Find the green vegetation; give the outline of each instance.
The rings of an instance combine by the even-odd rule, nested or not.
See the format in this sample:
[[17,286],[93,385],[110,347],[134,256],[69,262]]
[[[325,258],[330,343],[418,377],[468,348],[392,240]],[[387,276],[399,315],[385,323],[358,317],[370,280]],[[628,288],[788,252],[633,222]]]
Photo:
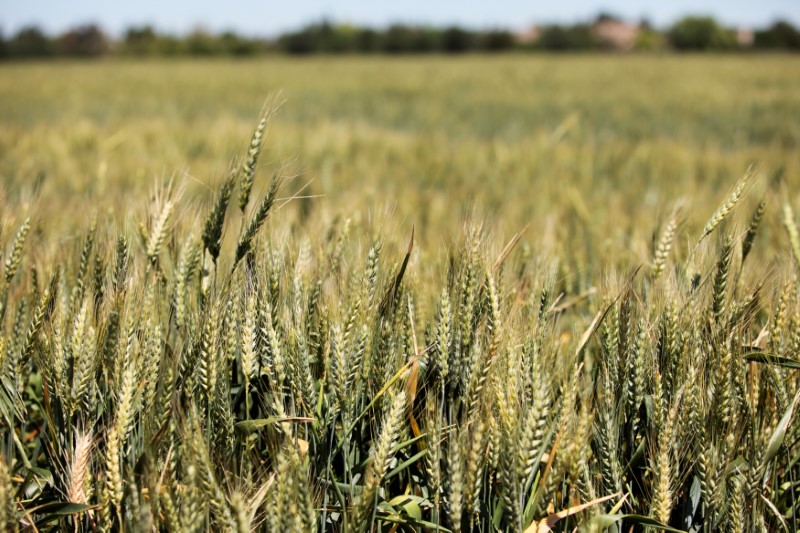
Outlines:
[[659,29],[652,27],[648,21],[628,22],[607,13],[600,13],[595,19],[569,24],[549,24],[531,27],[519,34],[505,28],[479,30],[457,26],[443,27],[397,24],[381,29],[321,21],[270,39],[240,35],[232,31],[213,33],[200,27],[184,35],[163,33],[150,26],[134,26],[127,29],[121,38],[112,39],[96,24],[79,25],[58,36],[49,36],[36,26],[25,27],[6,39],[0,32],[0,59],[95,57],[114,55],[124,57],[222,56],[241,57],[269,54],[311,55],[372,54],[455,54],[472,53],[592,51],[730,51],[741,50],[800,51],[800,31],[787,21],[780,20],[738,38],[736,29],[725,27],[711,17],[688,16],[675,22],[672,26]]
[[511,57],[399,58],[25,64],[3,65],[0,80],[0,171],[4,186],[0,227],[0,529],[167,531],[562,531],[642,528],[705,531],[797,530],[800,429],[795,412],[800,395],[800,233],[797,228],[800,115],[798,60],[789,56]]
[[737,47],[735,32],[722,27],[711,17],[687,17],[675,24],[668,33],[668,40],[679,50],[719,50],[732,49]]

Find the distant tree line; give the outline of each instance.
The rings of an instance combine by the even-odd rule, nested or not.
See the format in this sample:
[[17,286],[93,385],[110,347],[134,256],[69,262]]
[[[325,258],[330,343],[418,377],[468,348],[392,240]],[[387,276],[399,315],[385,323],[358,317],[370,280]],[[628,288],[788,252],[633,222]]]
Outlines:
[[513,50],[517,44],[514,34],[507,30],[475,31],[457,27],[440,28],[395,24],[384,30],[378,30],[347,25],[334,25],[325,22],[308,26],[299,31],[285,34],[275,41],[276,49],[293,54],[326,53],[381,53],[392,54],[415,53],[461,53],[475,51],[495,52]]
[[97,25],[90,24],[77,27],[57,36],[48,35],[36,26],[27,27],[10,36],[0,35],[0,58],[98,57],[108,55],[129,56],[249,56],[268,53],[305,54],[397,54],[485,52],[489,53],[522,50],[558,51],[631,49],[636,50],[721,51],[742,49],[800,51],[800,31],[787,21],[778,21],[768,27],[745,33],[725,27],[710,17],[685,17],[663,31],[655,29],[645,21],[635,24],[625,23],[612,15],[602,14],[589,23],[535,26],[529,31],[516,34],[504,29],[478,31],[455,26],[445,28],[396,24],[383,29],[376,29],[322,21],[272,39],[246,37],[232,32],[215,33],[199,30],[180,36],[157,32],[152,26],[130,27],[119,39],[113,39]]

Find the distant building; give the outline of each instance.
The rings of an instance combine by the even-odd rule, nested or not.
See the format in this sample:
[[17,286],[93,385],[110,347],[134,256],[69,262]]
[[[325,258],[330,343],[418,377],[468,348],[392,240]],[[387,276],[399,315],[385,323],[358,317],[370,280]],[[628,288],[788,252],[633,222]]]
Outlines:
[[622,51],[629,51],[633,49],[641,29],[638,24],[631,24],[620,20],[612,19],[601,19],[594,23],[592,27],[592,33],[601,40],[606,42],[614,49]]
[[736,31],[736,37],[737,43],[740,48],[749,48],[753,46],[754,42],[754,34],[753,30],[746,28],[738,28]]
[[518,43],[525,44],[531,44],[535,43],[540,39],[541,35],[541,28],[538,26],[532,26],[516,34],[515,38]]
[[[605,17],[599,17],[596,21],[589,25],[562,26],[563,32],[570,33],[571,37],[587,30],[596,41],[600,43],[600,47],[613,50],[628,51],[633,49],[642,29],[639,24],[632,24],[615,18]],[[519,44],[528,45],[539,43],[548,27],[543,30],[541,26],[532,26],[514,36]]]

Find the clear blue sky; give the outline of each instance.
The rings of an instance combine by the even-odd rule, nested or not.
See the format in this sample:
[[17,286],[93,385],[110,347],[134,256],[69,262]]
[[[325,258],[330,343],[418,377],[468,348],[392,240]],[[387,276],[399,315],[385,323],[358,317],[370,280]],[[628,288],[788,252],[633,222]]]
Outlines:
[[458,24],[477,28],[494,27],[523,28],[533,23],[552,22],[571,22],[589,18],[601,10],[611,12],[630,19],[648,18],[658,26],[665,26],[685,14],[710,14],[732,26],[765,26],[779,17],[800,25],[800,0],[559,0],[555,2],[541,2],[518,0],[500,0],[479,2],[472,0],[408,0],[397,2],[374,0],[297,0],[293,1],[243,0],[196,0],[192,1],[146,0],[123,1],[113,0],[0,0],[0,26],[7,35],[26,25],[37,24],[49,32],[58,32],[77,24],[97,22],[113,34],[119,34],[127,27],[134,24],[151,24],[163,31],[185,32],[199,26],[215,31],[231,29],[250,35],[272,36],[325,17],[333,21],[375,26],[383,26],[391,22],[403,22],[439,25]]

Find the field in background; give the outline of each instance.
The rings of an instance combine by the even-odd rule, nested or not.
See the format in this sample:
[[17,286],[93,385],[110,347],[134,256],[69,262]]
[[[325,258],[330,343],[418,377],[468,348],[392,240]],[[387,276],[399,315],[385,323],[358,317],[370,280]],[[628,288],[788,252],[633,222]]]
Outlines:
[[[552,511],[612,494],[630,495],[620,509],[611,501],[578,515],[581,523],[603,512],[637,513],[680,528],[727,529],[778,527],[779,521],[758,494],[772,500],[791,526],[800,507],[794,486],[800,432],[781,418],[796,405],[800,317],[796,276],[800,242],[791,222],[800,202],[800,59],[789,56],[508,56],[497,57],[327,58],[214,61],[53,62],[0,65],[0,248],[5,266],[0,296],[0,370],[9,398],[0,408],[28,410],[0,442],[1,467],[16,472],[10,491],[28,490],[20,509],[74,496],[99,510],[58,519],[63,526],[128,525],[146,519],[167,530],[182,530],[206,520],[220,528],[266,523],[275,529],[364,530],[370,523],[519,530]],[[240,169],[265,99],[280,89],[285,103],[269,122],[249,207],[239,209],[239,173],[220,235],[219,262],[207,248],[207,220],[235,158]],[[90,426],[97,440],[78,485],[53,457],[69,464]],[[247,241],[257,204],[272,193],[272,172],[290,175]],[[62,497],[32,488],[45,468]],[[24,248],[13,244],[26,217],[32,217]],[[290,526],[282,514],[288,504],[301,512]],[[56,383],[41,384],[49,364],[57,370]],[[769,364],[751,359],[756,351],[774,357]],[[383,388],[394,377],[406,387]]]
[[41,193],[54,192],[110,199],[119,191],[144,190],[163,177],[186,171],[201,184],[214,185],[221,180],[270,91],[282,90],[287,102],[272,124],[267,156],[274,160],[295,155],[314,193],[327,196],[320,207],[393,205],[402,218],[414,212],[453,223],[464,217],[462,205],[477,203],[491,216],[502,211],[507,223],[529,222],[559,211],[569,200],[572,186],[596,216],[648,213],[651,218],[679,195],[715,199],[752,163],[760,163],[768,173],[780,167],[795,175],[800,143],[800,60],[790,56],[716,57],[514,56],[509,57],[308,59],[229,62],[149,62],[13,64],[4,66],[0,80],[0,175],[13,196],[42,184]]
[[564,232],[579,242],[609,247],[624,264],[645,261],[647,250],[631,250],[631,233],[649,235],[680,198],[691,199],[690,208],[706,212],[753,163],[769,175],[781,170],[791,181],[800,167],[800,60],[791,56],[694,56],[632,57],[564,55],[531,57],[371,58],[246,61],[192,61],[16,64],[4,66],[0,83],[0,171],[8,199],[37,197],[70,208],[50,215],[68,214],[88,200],[115,207],[126,194],[138,194],[174,176],[191,190],[202,192],[219,184],[252,129],[261,106],[271,91],[282,90],[286,103],[271,124],[265,159],[295,158],[302,175],[293,186],[310,183],[304,194],[323,196],[309,203],[326,221],[345,212],[362,216],[392,211],[392,224],[417,225],[421,242],[436,250],[474,212],[509,235],[531,223],[530,235],[582,221],[581,227]]

